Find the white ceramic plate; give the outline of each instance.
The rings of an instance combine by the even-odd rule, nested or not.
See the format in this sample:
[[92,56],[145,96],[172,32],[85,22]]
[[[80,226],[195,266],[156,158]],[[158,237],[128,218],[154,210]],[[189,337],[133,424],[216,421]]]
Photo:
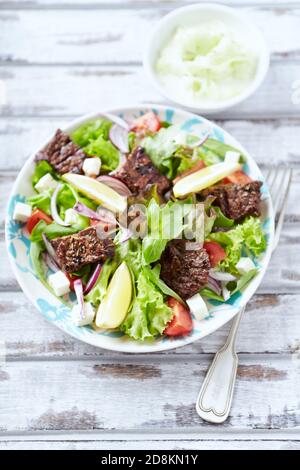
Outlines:
[[[31,179],[34,167],[34,152],[20,172],[16,180],[8,203],[5,229],[7,249],[13,270],[20,285],[26,295],[44,317],[67,333],[78,339],[95,346],[111,350],[134,353],[154,352],[171,349],[188,344],[206,336],[215,331],[235,316],[240,308],[247,303],[258,287],[266,270],[270,258],[273,239],[274,225],[273,211],[269,193],[265,183],[262,187],[262,213],[261,220],[267,240],[267,248],[264,254],[256,261],[259,271],[256,277],[251,281],[243,292],[235,295],[226,303],[212,302],[209,309],[209,315],[206,319],[199,322],[194,320],[194,330],[187,336],[172,339],[165,337],[149,342],[139,342],[131,340],[120,332],[105,331],[98,333],[90,327],[77,327],[73,325],[70,316],[71,309],[49,292],[46,288],[37,278],[33,270],[29,256],[30,241],[24,231],[22,225],[14,221],[12,217],[16,202],[24,201],[26,197],[33,194]],[[202,135],[208,132],[213,137],[240,149],[247,159],[243,170],[253,178],[263,181],[263,177],[254,160],[234,138],[215,124],[201,117],[175,108],[155,105],[138,105],[136,106],[110,110],[105,111],[119,116],[129,121],[143,114],[150,109],[157,113],[160,119],[172,123],[180,124],[183,129]],[[98,112],[81,118],[73,122],[64,131],[70,132],[83,123],[102,114]],[[51,136],[36,151],[43,147],[50,140]]]

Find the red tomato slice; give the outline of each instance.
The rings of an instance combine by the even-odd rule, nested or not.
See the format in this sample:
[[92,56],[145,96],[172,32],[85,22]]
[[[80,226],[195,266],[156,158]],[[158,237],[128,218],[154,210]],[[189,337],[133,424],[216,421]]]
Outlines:
[[211,267],[214,267],[227,256],[224,250],[220,244],[214,241],[205,241],[203,245],[204,248],[207,252],[209,256]]
[[28,232],[31,234],[32,231],[35,226],[40,220],[44,220],[47,224],[50,224],[53,220],[53,219],[40,209],[35,209],[27,222],[26,227]]
[[161,123],[158,117],[154,112],[151,111],[147,113],[138,118],[134,121],[132,126],[131,129],[132,130],[136,132],[142,132],[149,131],[154,133],[158,131],[161,127]]
[[206,166],[203,160],[198,161],[193,167],[183,172],[173,180],[173,184],[174,184],[180,180],[182,178],[199,170],[204,168]]
[[168,297],[167,304],[172,310],[174,315],[172,319],[168,324],[165,330],[164,329],[164,334],[169,336],[173,336],[186,335],[192,330],[193,326],[193,322],[188,309],[184,307],[181,303],[172,297]]
[[224,184],[231,183],[243,185],[244,185],[253,181],[247,174],[240,170],[237,170],[228,176],[223,179]]

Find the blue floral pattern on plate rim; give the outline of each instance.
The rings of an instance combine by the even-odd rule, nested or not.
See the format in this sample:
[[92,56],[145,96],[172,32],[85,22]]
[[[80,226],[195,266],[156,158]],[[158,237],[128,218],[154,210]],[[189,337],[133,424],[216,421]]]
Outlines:
[[[270,258],[274,229],[274,221],[272,205],[266,184],[262,186],[263,196],[263,205],[262,222],[267,240],[267,251],[258,259],[259,272],[242,293],[238,293],[226,303],[213,302],[209,304],[209,316],[201,322],[194,320],[194,329],[188,336],[174,339],[163,337],[152,341],[140,342],[131,340],[118,331],[97,331],[90,327],[76,327],[72,322],[70,316],[72,297],[67,298],[65,304],[55,297],[38,279],[33,270],[29,257],[30,241],[24,231],[23,226],[13,220],[13,213],[15,205],[18,201],[24,201],[28,195],[32,194],[31,181],[31,176],[33,169],[34,152],[20,172],[15,182],[7,208],[5,232],[7,249],[13,270],[20,285],[27,297],[35,304],[39,311],[46,319],[60,328],[68,334],[89,344],[111,350],[134,353],[154,352],[170,349],[191,343],[215,331],[235,316],[241,307],[246,304],[257,288],[264,274]],[[105,111],[117,115],[130,121],[151,109],[163,120],[180,125],[182,129],[203,135],[209,132],[210,136],[239,148],[248,157],[244,169],[251,177],[264,181],[261,173],[255,162],[241,145],[229,134],[211,121],[191,113],[172,107],[157,105],[138,105]],[[70,132],[81,124],[102,114],[98,112],[83,117],[71,123],[64,131]],[[43,147],[49,139],[39,147]]]

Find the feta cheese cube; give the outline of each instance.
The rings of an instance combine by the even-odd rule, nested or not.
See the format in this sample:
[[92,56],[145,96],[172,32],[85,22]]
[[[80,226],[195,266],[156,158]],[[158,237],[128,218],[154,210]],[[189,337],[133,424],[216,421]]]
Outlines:
[[35,186],[35,189],[40,193],[41,193],[48,190],[55,190],[58,184],[58,181],[55,180],[50,173],[47,173],[41,178]]
[[240,155],[240,153],[235,151],[227,151],[225,155],[225,157],[224,161],[227,163],[239,163]]
[[72,309],[71,316],[73,321],[76,326],[84,326],[92,323],[94,319],[95,315],[95,311],[91,303],[92,302],[84,302],[83,315],[82,317],[80,314],[80,307],[77,303]]
[[192,314],[193,314],[198,321],[200,321],[206,318],[208,314],[208,309],[206,304],[200,294],[196,294],[189,299],[185,301],[188,305]]
[[78,219],[78,213],[72,208],[70,208],[65,211],[65,219],[64,219],[67,224],[71,225],[77,223]]
[[237,264],[236,265],[237,270],[242,274],[244,274],[250,271],[251,270],[256,268],[256,267],[252,260],[248,257],[241,257]]
[[90,177],[94,176],[98,176],[100,172],[101,165],[101,161],[99,157],[93,157],[89,158],[86,158],[84,161],[83,166],[83,170],[86,176],[90,176]]
[[57,296],[62,296],[70,291],[70,281],[62,271],[57,271],[56,273],[49,275],[48,280],[49,284],[52,288],[54,292]]
[[20,202],[17,202],[15,206],[14,212],[13,215],[13,219],[20,222],[27,222],[30,217],[32,213],[32,209],[31,205]]

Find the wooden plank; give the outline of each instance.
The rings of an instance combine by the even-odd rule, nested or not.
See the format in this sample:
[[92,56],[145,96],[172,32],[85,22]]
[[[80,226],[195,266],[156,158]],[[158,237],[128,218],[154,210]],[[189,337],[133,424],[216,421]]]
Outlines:
[[[5,342],[5,351],[7,360],[16,359],[43,358],[57,359],[61,358],[73,360],[100,357],[117,357],[121,355],[87,345],[72,338],[44,319],[21,292],[2,292],[0,304],[0,341]],[[300,295],[284,295],[268,294],[266,295],[257,295],[249,302],[240,330],[237,345],[238,351],[243,354],[261,354],[265,353],[288,354],[296,355],[300,347],[299,328],[299,309]],[[204,339],[186,347],[164,353],[172,355],[213,354],[224,342],[230,326],[226,326]]]
[[[253,156],[259,164],[263,165],[284,163],[296,166],[300,164],[300,156],[299,139],[298,135],[300,123],[300,119],[269,120],[256,120],[252,121],[248,120],[217,120],[218,124],[233,135]],[[6,171],[11,170],[19,170],[22,166],[29,155],[38,149],[43,142],[54,133],[57,128],[64,128],[70,123],[72,118],[50,117],[46,118],[0,118],[0,147],[3,151],[1,157],[0,168]]]
[[[63,67],[34,67],[0,67],[0,79],[4,82],[7,89],[7,102],[0,107],[0,112],[4,116],[19,116],[23,117],[38,116],[73,116],[87,113],[99,108],[105,109],[138,102],[163,103],[164,101],[146,79],[140,67]],[[294,92],[292,88],[293,83],[298,79],[299,64],[295,62],[280,62],[272,62],[267,78],[256,94],[237,107],[212,117],[233,119],[266,118],[275,119],[279,117],[299,117],[299,104],[293,104],[292,98]]]
[[[102,9],[106,7],[119,9],[142,8],[149,8],[149,6],[161,7],[165,8],[167,7],[174,8],[195,3],[199,3],[199,0],[99,0],[64,0],[59,2],[56,0],[0,0],[0,7],[3,9],[34,9],[75,9],[77,8],[82,9],[83,7],[89,9]],[[247,6],[262,6],[266,8],[283,7],[287,9],[294,5],[298,5],[298,0],[244,0],[215,0],[214,3],[219,3],[231,6]]]
[[[171,356],[165,355],[162,361],[160,356],[151,355],[146,363],[142,356],[135,356],[101,360],[40,362],[24,361],[10,362],[2,366],[0,396],[1,403],[6,403],[0,410],[0,427],[3,433],[10,432],[19,433],[28,432],[100,430],[105,431],[166,431],[170,429],[174,432],[197,431],[204,437],[206,432],[216,430],[215,426],[202,422],[195,412],[195,399],[211,358],[178,356],[175,361]],[[288,356],[269,355],[249,356],[241,356],[234,402],[230,417],[222,429],[229,431],[237,428],[242,432],[253,430],[282,429],[299,430],[300,424],[300,381],[299,366]]]
[[[0,18],[0,62],[4,63],[39,64],[119,64],[140,62],[148,40],[148,35],[156,24],[170,9],[155,6],[151,8],[111,9],[93,10],[84,8],[71,11],[59,9],[59,15],[56,10],[41,11],[35,10],[2,11]],[[281,57],[300,57],[300,52],[298,46],[300,42],[300,17],[298,9],[269,9],[257,7],[244,10],[249,18],[263,31],[272,54]],[[284,34],[278,35],[278,30],[284,30]],[[26,36],[26,41],[22,40]]]
[[75,440],[65,441],[52,441],[26,440],[14,441],[6,440],[0,443],[0,450],[98,450],[115,450],[119,451],[126,450],[189,450],[300,450],[300,445],[299,440],[292,440],[288,438],[285,440],[268,440],[265,436],[259,440],[251,439],[249,434],[249,440],[224,440],[224,434],[222,434],[219,441],[215,440],[200,440],[196,438],[192,439],[186,439],[183,435],[180,439],[174,440],[173,434],[167,439],[162,436],[161,439],[146,440],[128,440],[128,434],[122,441],[114,440],[82,441]]

